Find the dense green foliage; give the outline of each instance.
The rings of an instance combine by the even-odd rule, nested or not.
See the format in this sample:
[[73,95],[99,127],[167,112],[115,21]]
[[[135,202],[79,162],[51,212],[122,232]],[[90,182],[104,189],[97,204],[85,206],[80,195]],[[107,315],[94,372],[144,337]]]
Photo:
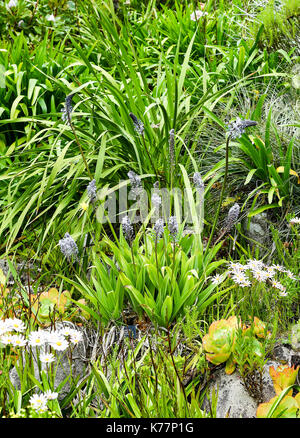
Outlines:
[[[40,292],[55,288],[61,293],[67,289],[72,297],[66,308],[47,297],[45,320],[53,322],[66,319],[98,331],[103,342],[112,327],[132,326],[123,317],[129,310],[134,327],[152,327],[151,336],[141,329],[141,339],[134,345],[126,340],[126,359],[111,344],[104,360],[93,360],[86,377],[73,385],[61,404],[53,401],[50,414],[27,410],[34,386],[42,391],[53,390],[54,380],[44,373],[38,382],[29,366],[25,368],[20,391],[5,385],[10,369],[15,363],[14,353],[8,354],[9,346],[0,343],[0,363],[5,364],[0,380],[1,415],[17,416],[138,417],[214,417],[215,399],[208,415],[201,408],[208,365],[200,342],[214,321],[235,315],[251,326],[254,317],[261,318],[272,332],[272,338],[266,339],[259,363],[260,369],[278,334],[286,332],[299,318],[300,206],[300,114],[299,3],[294,0],[175,1],[101,0],[0,0],[0,259],[7,260],[14,283],[0,270],[0,317],[25,319],[29,330],[44,326],[37,306],[32,317],[33,298],[38,302]],[[165,190],[169,195],[171,217],[177,216],[178,229],[165,218],[164,229],[158,234],[154,188],[161,197]],[[132,176],[149,201],[149,212],[143,217],[135,194],[116,212],[109,211],[111,200],[122,206],[122,189],[134,189]],[[268,232],[264,241],[255,240],[248,232],[251,220],[265,212]],[[253,339],[249,338],[237,343],[252,371],[255,365]],[[25,284],[14,265],[24,262],[24,272],[35,266],[39,273]],[[252,124],[234,136],[232,122],[251,119]],[[187,193],[191,219],[181,214],[181,193]],[[237,278],[233,261],[238,263],[241,277],[248,268],[249,278]],[[262,261],[258,268],[266,271],[257,273],[251,262],[254,258]],[[238,203],[238,217],[230,220],[232,209]],[[205,204],[199,214],[197,195]],[[128,216],[132,222],[121,226],[122,218]],[[90,197],[93,183],[98,196]],[[134,222],[132,213],[140,214],[140,220]],[[238,368],[242,376],[246,374],[240,362]],[[189,353],[177,350],[183,344]]]

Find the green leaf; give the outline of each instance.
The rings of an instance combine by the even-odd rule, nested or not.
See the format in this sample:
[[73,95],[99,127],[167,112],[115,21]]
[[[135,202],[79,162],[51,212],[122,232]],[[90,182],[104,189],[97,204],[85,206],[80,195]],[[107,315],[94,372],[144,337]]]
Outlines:
[[277,204],[269,204],[271,205],[262,206],[258,208],[253,211],[251,211],[248,215],[248,217],[252,217],[266,210],[274,208],[278,208],[280,206]]

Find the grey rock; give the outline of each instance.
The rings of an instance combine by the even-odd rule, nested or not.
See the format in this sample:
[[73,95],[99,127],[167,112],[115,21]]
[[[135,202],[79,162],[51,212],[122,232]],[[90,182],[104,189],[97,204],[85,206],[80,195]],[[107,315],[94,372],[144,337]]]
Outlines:
[[291,345],[293,349],[295,352],[299,352],[299,357],[300,355],[300,323],[296,323],[291,329]]
[[[273,365],[275,369],[281,364],[276,361],[268,361],[264,367],[262,377],[262,389],[261,400],[259,401],[253,398],[248,392],[238,371],[236,371],[231,375],[227,375],[223,368],[214,373],[213,379],[209,384],[207,392],[209,399],[212,400],[213,390],[217,396],[216,418],[256,418],[256,413],[259,403],[263,402],[267,402],[276,395],[269,372],[269,368]],[[206,412],[210,412],[210,403],[206,396],[206,398],[202,407]]]
[[248,219],[244,221],[244,230],[247,236],[251,239],[262,244],[266,244],[269,240],[270,236],[270,233],[268,225],[268,220],[267,222],[268,217],[266,211],[256,215],[250,218],[248,226]]
[[266,364],[265,364],[262,377],[263,379],[263,388],[261,402],[263,403],[267,402],[276,395],[274,388],[272,379],[270,375],[269,370],[271,366],[274,366],[275,370],[280,364],[279,362],[269,360]]
[[[257,403],[248,393],[243,384],[241,377],[236,370],[232,375],[226,375],[224,368],[214,373],[213,380],[209,385],[207,394],[210,400],[212,400],[212,395],[214,391],[217,396],[216,418],[255,418],[256,416]],[[205,411],[209,412],[209,402],[207,397],[202,407]]]

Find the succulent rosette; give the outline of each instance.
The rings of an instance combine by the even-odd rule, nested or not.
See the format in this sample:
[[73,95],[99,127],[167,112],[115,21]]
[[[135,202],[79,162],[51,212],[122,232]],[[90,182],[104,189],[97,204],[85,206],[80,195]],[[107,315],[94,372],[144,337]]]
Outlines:
[[[287,365],[279,365],[276,370],[272,365],[269,369],[269,372],[271,377],[273,381],[274,388],[277,395],[281,393],[285,388],[294,384],[296,380],[299,368],[300,367],[294,368],[294,366],[290,367]],[[288,395],[292,395],[292,389],[288,394]]]
[[225,370],[227,374],[231,374],[234,371],[235,367],[232,356],[232,353],[234,349],[235,340],[236,336],[236,331],[238,327],[238,322],[236,317],[232,316],[226,320],[222,319],[218,321],[213,322],[209,328],[208,334],[205,335],[202,340],[203,348],[206,354],[206,359],[210,362],[216,365],[226,362],[226,366]]
[[[298,413],[300,408],[300,393],[299,393],[294,397],[288,395],[282,398],[282,399],[276,408],[272,416],[276,418],[300,418]],[[274,403],[279,399],[279,395],[274,397],[268,402],[259,404],[256,414],[256,418],[267,418],[270,411]]]

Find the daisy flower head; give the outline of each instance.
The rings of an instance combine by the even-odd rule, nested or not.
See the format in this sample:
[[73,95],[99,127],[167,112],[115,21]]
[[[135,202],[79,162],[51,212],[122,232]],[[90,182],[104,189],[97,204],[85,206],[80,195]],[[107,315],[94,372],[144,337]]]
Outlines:
[[78,330],[73,330],[70,337],[70,342],[73,344],[77,344],[83,340],[83,336],[82,332],[76,331]]
[[208,15],[208,12],[204,12],[200,10],[197,10],[190,15],[190,19],[193,21],[196,21],[203,16]]
[[240,284],[244,284],[248,282],[249,280],[244,273],[240,272],[236,272],[232,277],[232,279],[235,283]]
[[67,336],[65,337],[71,336],[71,332],[72,333],[74,329],[71,328],[73,327],[68,326],[64,326],[64,327],[60,329],[58,333],[63,336]]
[[269,278],[267,273],[265,271],[257,269],[252,272],[253,277],[259,282],[264,282]]
[[43,330],[39,330],[37,331],[33,331],[29,334],[29,338],[28,338],[30,346],[35,347],[44,345],[46,341],[46,334]]
[[43,394],[33,394],[30,398],[29,402],[31,407],[32,408],[40,412],[45,412],[45,408],[47,411],[47,397]]
[[7,322],[8,327],[13,331],[20,332],[24,331],[26,328],[26,326],[23,321],[17,318],[10,318],[6,320]]
[[273,282],[272,280],[272,287],[273,287],[284,292],[286,288],[279,282],[274,280]]
[[53,400],[57,399],[58,395],[58,393],[56,392],[50,391],[52,390],[48,390],[44,393],[44,397],[45,396],[47,400]]
[[40,356],[40,361],[43,363],[51,363],[55,361],[55,355],[54,357],[53,353],[41,353]]
[[217,285],[221,284],[224,280],[224,275],[222,274],[216,274],[216,275],[212,277],[211,283],[215,285]]
[[0,340],[2,344],[7,345],[13,344],[13,335],[8,333],[9,334],[3,334],[5,335],[1,336]]
[[247,269],[246,266],[238,262],[229,262],[229,271],[234,274],[238,272],[242,272],[246,270]]
[[10,331],[11,330],[10,326],[7,322],[7,320],[0,320],[0,337],[3,333],[4,334]]
[[248,261],[246,267],[247,265],[247,268],[253,271],[260,270],[264,267],[264,263],[260,260],[254,259],[252,259]]
[[55,332],[49,334],[48,339],[47,341],[54,350],[59,351],[63,351],[67,349],[69,345],[67,340],[59,333]]
[[280,291],[279,294],[281,297],[285,297],[289,294],[285,291]]
[[297,277],[289,270],[287,270],[285,271],[288,277],[293,280],[297,280]]
[[251,282],[250,281],[246,279],[247,280],[241,281],[239,282],[239,286],[243,287],[247,287],[251,286]]
[[27,344],[27,340],[21,335],[13,335],[12,338],[12,345],[15,347],[22,347],[26,345]]
[[285,268],[282,266],[278,264],[274,265],[271,266],[276,270],[280,272],[285,272]]
[[276,272],[276,271],[273,266],[267,266],[265,271],[264,271],[267,277],[267,278],[271,279],[275,276]]
[[293,225],[297,225],[295,224],[299,225],[300,223],[300,219],[299,217],[295,217],[289,220],[289,224]]

